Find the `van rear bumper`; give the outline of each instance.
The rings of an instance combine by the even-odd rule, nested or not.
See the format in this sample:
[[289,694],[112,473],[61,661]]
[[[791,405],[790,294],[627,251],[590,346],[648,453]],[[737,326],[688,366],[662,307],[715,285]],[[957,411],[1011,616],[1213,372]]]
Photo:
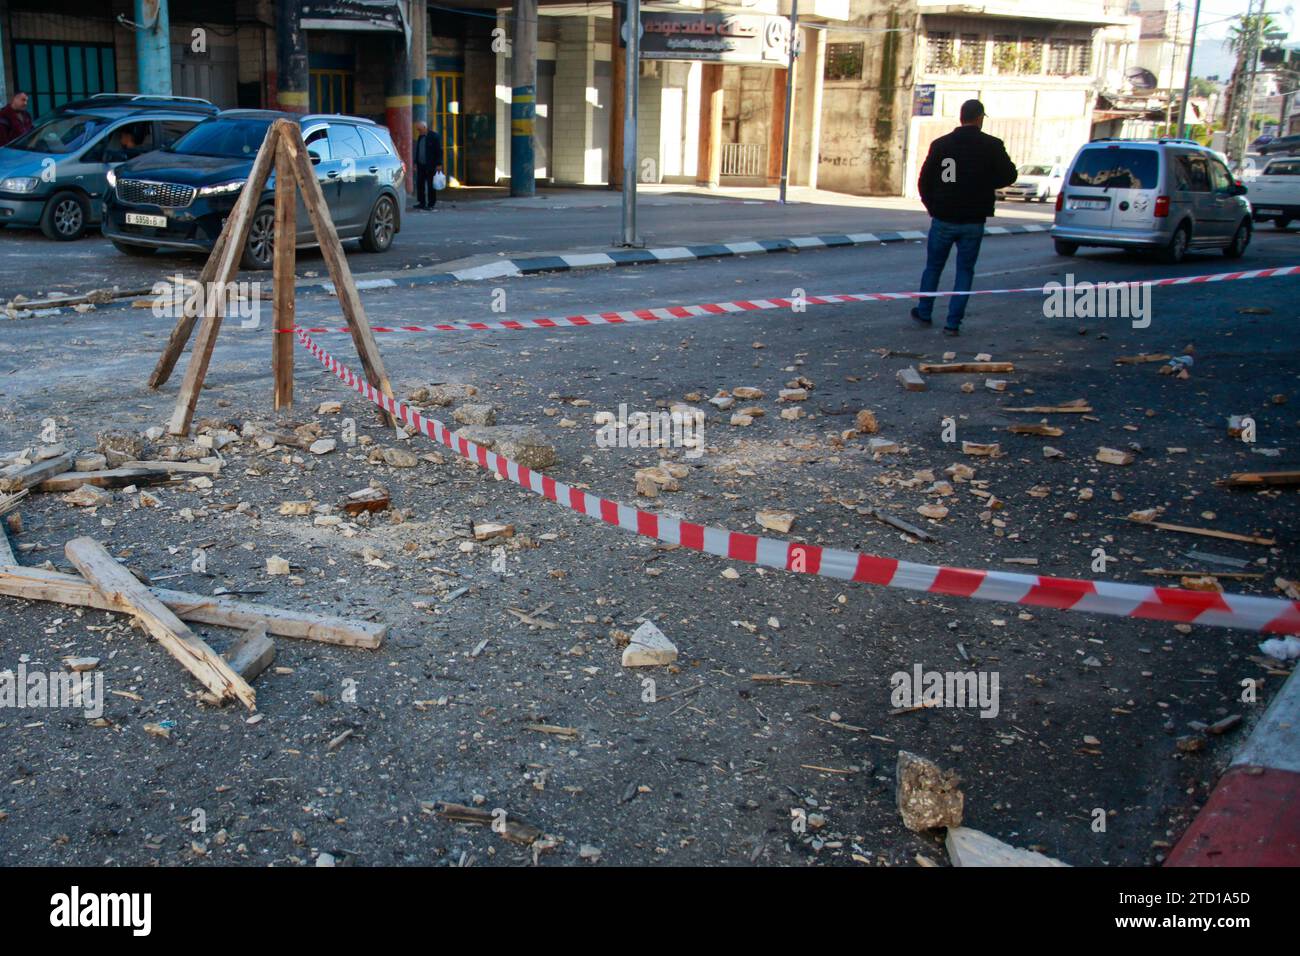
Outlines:
[[1054,225],[1050,231],[1051,238],[1078,244],[1082,246],[1100,246],[1134,248],[1159,248],[1168,245],[1172,234],[1172,225],[1168,233],[1161,230],[1083,228]]

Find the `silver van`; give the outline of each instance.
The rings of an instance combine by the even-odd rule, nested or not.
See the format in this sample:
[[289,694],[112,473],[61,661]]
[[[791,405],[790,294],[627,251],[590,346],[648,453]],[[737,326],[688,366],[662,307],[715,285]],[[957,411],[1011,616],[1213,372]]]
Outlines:
[[1181,262],[1189,250],[1219,249],[1231,259],[1243,255],[1251,239],[1251,210],[1246,187],[1236,180],[1215,152],[1188,140],[1164,139],[1156,140],[1099,140],[1084,145],[1075,157],[1057,201],[1052,235],[1058,255],[1073,256],[1081,246],[1160,250],[1168,262]]

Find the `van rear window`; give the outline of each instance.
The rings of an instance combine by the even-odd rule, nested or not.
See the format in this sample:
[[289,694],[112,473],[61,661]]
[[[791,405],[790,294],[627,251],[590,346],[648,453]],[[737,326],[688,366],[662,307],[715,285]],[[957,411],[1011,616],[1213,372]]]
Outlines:
[[1156,187],[1158,167],[1158,155],[1155,150],[1142,149],[1098,147],[1083,150],[1078,157],[1071,173],[1069,185],[1091,187],[1133,189],[1151,189]]

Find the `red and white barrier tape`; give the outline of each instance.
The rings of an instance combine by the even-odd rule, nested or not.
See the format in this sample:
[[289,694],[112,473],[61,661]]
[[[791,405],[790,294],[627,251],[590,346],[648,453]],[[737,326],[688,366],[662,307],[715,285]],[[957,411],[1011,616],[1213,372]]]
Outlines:
[[441,422],[427,418],[399,400],[389,398],[357,376],[300,330],[297,338],[317,360],[345,384],[375,404],[462,457],[560,505],[641,535],[734,560],[802,573],[937,594],[1129,617],[1248,629],[1265,633],[1300,633],[1300,601],[1012,573],[925,565],[850,551],[738,533],[666,517],[583,492],[523,466],[453,433]]
[[[451,322],[425,326],[371,326],[375,333],[482,331],[573,328],[622,324],[776,309],[793,309],[797,304],[812,305],[950,297],[960,295],[972,296],[1039,293],[1051,291],[1045,286],[985,290],[920,292],[883,292],[805,296],[801,299],[773,298],[682,306],[676,306],[527,319],[474,322]],[[1205,275],[1119,282],[1090,282],[1091,287],[1102,290],[1123,286],[1146,286],[1157,287],[1300,275],[1300,265]],[[346,327],[301,327],[284,332],[345,333],[349,331]],[[1061,286],[1066,291],[1081,288],[1077,281],[1073,286]]]

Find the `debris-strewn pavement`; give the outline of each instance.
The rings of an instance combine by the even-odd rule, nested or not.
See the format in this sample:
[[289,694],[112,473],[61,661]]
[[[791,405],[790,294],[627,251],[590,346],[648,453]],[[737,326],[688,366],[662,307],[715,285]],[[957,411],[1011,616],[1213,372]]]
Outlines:
[[[64,657],[97,657],[108,695],[102,727],[73,710],[0,710],[0,859],[9,864],[303,864],[470,864],[946,864],[942,831],[915,834],[902,825],[894,788],[899,750],[925,756],[960,776],[965,825],[1072,865],[1156,864],[1177,838],[1289,666],[1261,656],[1259,634],[972,602],[784,574],[660,545],[553,506],[417,437],[398,437],[299,348],[293,413],[271,413],[270,341],[264,330],[225,329],[198,406],[199,432],[248,434],[220,449],[226,463],[208,489],[186,482],[126,492],[95,508],[36,493],[20,503],[19,560],[68,570],[63,542],[87,534],[161,586],[204,593],[224,588],[261,603],[387,622],[390,638],[375,652],[277,638],[276,665],[257,680],[258,714],[200,704],[201,687],[123,616],[0,597],[0,668],[59,668]],[[1275,579],[1295,580],[1296,491],[1234,492],[1212,484],[1233,471],[1296,468],[1295,279],[1157,290],[1149,329],[1113,319],[1044,319],[1038,296],[976,301],[958,340],[912,326],[904,305],[839,306],[574,331],[385,336],[379,344],[399,395],[433,383],[469,383],[478,393],[432,413],[450,425],[459,404],[491,404],[497,424],[534,426],[559,455],[547,473],[628,503],[732,529],[764,534],[757,511],[793,514],[790,537],[913,560],[1090,578],[1098,546],[1111,558],[1106,577],[1150,584],[1144,569],[1242,570],[1262,577],[1224,581],[1228,590],[1279,596]],[[0,452],[37,443],[47,417],[70,448],[90,448],[105,428],[142,432],[167,420],[179,377],[155,395],[143,385],[171,322],[130,308],[9,325],[0,346]],[[505,285],[512,317],[810,292],[908,289],[919,270],[917,245],[875,253],[867,276],[855,250],[517,281]],[[660,462],[659,450],[598,447],[593,415],[682,403],[707,410],[703,455],[666,454],[686,474],[652,498],[637,494],[635,472]],[[1107,254],[1056,260],[1046,239],[1016,237],[985,245],[980,283],[1028,285],[1072,273],[1103,279],[1226,271],[1221,257],[1195,257],[1180,269]],[[891,673],[922,670],[996,672],[1001,693],[996,717],[971,708],[903,709],[891,700]],[[378,291],[364,299],[373,323],[500,317],[486,288]],[[927,392],[902,390],[896,371],[952,353],[1015,363],[1009,375],[927,375]],[[530,848],[438,814],[439,801],[507,813],[547,835]],[[623,669],[622,643],[649,620],[679,649],[675,665]],[[1156,507],[1161,521],[1275,538],[1273,547],[1161,531],[1126,517]],[[1189,378],[1159,374],[1160,363],[1116,367],[1115,357],[1193,348]],[[377,485],[390,495],[390,509],[336,520],[347,494]],[[738,385],[764,392],[736,404],[764,409],[745,426],[706,400]],[[1293,251],[1286,236],[1258,236],[1246,266],[1285,264]],[[998,411],[1083,398],[1094,413],[1037,416]],[[335,439],[332,452],[258,442],[259,431],[294,432],[307,441]],[[938,540],[926,544],[858,511],[869,506],[919,526]],[[1062,437],[1010,435],[1006,426],[1046,418]],[[1254,416],[1256,444],[1227,436],[1229,415]],[[333,316],[331,299],[300,299],[300,323]],[[1001,444],[999,458],[963,456],[961,441]],[[1134,453],[1131,466],[1094,461],[1100,446]],[[1244,570],[1186,557],[1189,550],[1245,560]],[[860,409],[873,411],[878,433],[853,433]],[[346,335],[320,341],[355,366]],[[513,525],[513,535],[475,539],[483,524]],[[1220,735],[1200,729],[1235,715],[1244,720]],[[235,634],[196,626],[219,649]],[[899,451],[872,455],[871,438],[896,441]],[[1258,702],[1241,702],[1245,679],[1258,681]],[[309,514],[280,514],[282,503],[307,501]],[[777,401],[797,378],[807,398]],[[944,474],[956,462],[975,470],[968,480]]]

